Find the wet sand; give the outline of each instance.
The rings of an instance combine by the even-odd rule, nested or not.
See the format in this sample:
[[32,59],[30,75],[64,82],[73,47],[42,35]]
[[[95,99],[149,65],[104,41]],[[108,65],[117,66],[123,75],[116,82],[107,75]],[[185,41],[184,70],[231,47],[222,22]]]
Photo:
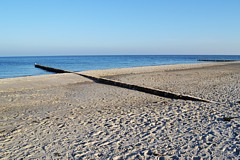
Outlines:
[[209,103],[171,99],[156,96],[113,86],[99,84],[75,74],[61,74],[5,79],[0,79],[0,159],[119,159],[130,159],[189,158],[239,159],[240,151],[240,114],[239,110],[240,104],[240,62],[229,63],[212,63],[142,67],[123,69],[116,69],[97,71],[86,71],[81,73],[120,81],[129,83],[198,97],[213,101],[217,103]]

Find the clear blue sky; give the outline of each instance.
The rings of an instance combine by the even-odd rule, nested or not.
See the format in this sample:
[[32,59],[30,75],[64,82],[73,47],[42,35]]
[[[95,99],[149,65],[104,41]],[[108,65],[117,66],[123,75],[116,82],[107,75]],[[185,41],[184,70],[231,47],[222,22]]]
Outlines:
[[0,56],[17,55],[55,55],[96,54],[240,54],[240,0],[0,0]]

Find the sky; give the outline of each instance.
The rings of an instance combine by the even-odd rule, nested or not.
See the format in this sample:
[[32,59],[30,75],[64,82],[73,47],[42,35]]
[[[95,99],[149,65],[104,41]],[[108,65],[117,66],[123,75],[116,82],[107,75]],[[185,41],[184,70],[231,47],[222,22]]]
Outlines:
[[215,54],[240,55],[240,0],[0,0],[0,56],[57,55],[78,55],[101,54],[105,55],[110,54],[196,54]]

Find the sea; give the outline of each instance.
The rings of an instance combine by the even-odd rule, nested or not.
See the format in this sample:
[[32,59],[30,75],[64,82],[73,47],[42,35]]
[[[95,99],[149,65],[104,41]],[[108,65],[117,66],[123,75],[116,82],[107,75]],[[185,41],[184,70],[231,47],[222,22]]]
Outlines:
[[10,78],[27,76],[31,76],[47,74],[54,74],[34,67],[35,63],[56,68],[73,71],[99,70],[105,69],[120,68],[124,68],[144,66],[154,66],[174,64],[184,64],[201,63],[205,63],[197,60],[201,59],[208,60],[206,59],[216,60],[240,60],[240,55],[98,55],[92,56],[36,56],[14,57],[0,57],[0,79],[6,78]]

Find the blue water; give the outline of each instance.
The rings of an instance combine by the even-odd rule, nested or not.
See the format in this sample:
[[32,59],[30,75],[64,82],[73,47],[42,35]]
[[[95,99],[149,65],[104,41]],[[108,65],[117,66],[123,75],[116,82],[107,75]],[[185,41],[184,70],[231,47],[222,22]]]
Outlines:
[[111,56],[106,56],[48,56],[44,57],[40,56],[28,57],[0,57],[0,78],[8,78],[17,77],[38,75],[47,74],[53,74],[34,67],[34,62],[39,64],[67,70],[75,71],[94,70],[116,68],[122,68],[142,66],[151,66],[158,65],[175,64],[198,63],[203,63],[196,60],[199,59],[223,59],[236,60],[240,60],[240,55],[233,56],[219,55],[117,55]]

